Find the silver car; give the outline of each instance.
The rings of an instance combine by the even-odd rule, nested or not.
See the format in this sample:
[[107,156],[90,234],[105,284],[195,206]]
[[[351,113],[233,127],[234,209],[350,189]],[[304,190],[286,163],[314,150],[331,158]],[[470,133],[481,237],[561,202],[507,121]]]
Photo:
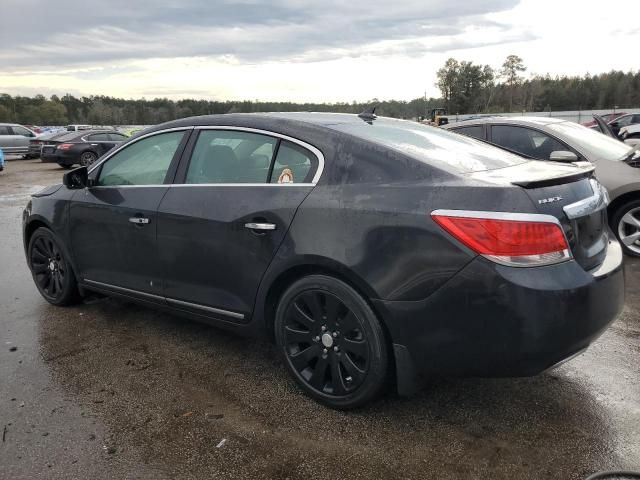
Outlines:
[[0,123],[0,149],[2,149],[5,155],[10,154],[15,154],[24,155],[28,153],[30,142],[31,139],[35,138],[38,134],[23,126],[18,124],[4,123]]
[[573,122],[545,117],[487,117],[448,125],[444,128],[491,143],[531,159],[567,162],[588,161],[595,165],[596,174],[599,180],[608,190],[610,197],[608,215],[611,228],[620,241],[627,254],[640,256],[640,153],[629,145]]

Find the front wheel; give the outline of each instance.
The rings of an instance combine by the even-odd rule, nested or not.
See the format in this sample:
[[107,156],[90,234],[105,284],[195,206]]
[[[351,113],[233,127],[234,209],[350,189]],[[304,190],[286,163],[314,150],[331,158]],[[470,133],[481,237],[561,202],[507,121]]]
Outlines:
[[77,302],[80,298],[75,277],[68,259],[64,253],[56,236],[48,228],[40,227],[33,233],[28,246],[28,262],[36,286],[43,297],[50,303],[56,305],[69,305]]
[[633,256],[640,256],[640,200],[634,200],[619,207],[615,212],[611,220],[611,226],[622,246],[626,254]]
[[290,373],[305,392],[314,399],[332,408],[345,409],[358,407],[374,399],[382,390],[386,382],[389,364],[387,347],[381,324],[365,299],[346,283],[332,277],[321,275],[312,275],[296,281],[283,295],[276,310],[275,327],[276,342]]

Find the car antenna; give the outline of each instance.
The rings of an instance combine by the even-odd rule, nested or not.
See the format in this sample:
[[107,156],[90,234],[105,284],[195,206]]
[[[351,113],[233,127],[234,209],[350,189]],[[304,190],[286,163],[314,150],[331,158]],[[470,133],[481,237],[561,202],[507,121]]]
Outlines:
[[362,112],[363,113],[358,114],[358,117],[366,121],[369,121],[374,120],[378,117],[375,115],[375,111],[377,107],[377,105],[366,109]]

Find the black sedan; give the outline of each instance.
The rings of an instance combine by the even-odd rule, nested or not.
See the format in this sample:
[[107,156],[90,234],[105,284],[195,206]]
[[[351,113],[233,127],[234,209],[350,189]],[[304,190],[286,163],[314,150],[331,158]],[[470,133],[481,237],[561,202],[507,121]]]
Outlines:
[[60,136],[56,136],[46,141],[41,147],[41,158],[43,162],[53,162],[57,163],[64,168],[69,168],[74,165],[89,166],[93,164],[97,159],[117,145],[128,139],[126,135],[113,130],[83,130],[74,132],[68,132]]
[[83,167],[65,174],[63,182],[35,194],[23,213],[25,254],[37,288],[48,303],[69,306],[91,290],[165,309],[245,335],[266,336],[274,340],[291,375],[308,395],[333,408],[352,408],[370,401],[391,383],[405,395],[431,374],[508,376],[535,375],[584,350],[612,322],[622,309],[624,285],[621,248],[606,226],[606,195],[589,167],[530,161],[472,139],[416,123],[362,115],[294,113],[209,116],[183,119],[148,129],[114,150],[89,169]]

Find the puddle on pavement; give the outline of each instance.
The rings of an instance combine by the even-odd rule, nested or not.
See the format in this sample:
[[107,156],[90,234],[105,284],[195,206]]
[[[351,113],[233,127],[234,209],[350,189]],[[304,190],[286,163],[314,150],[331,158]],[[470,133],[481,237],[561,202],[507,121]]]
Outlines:
[[290,381],[273,348],[264,342],[240,338],[209,327],[120,301],[104,299],[70,309],[48,308],[39,322],[42,355],[56,383],[99,417],[109,429],[108,443],[118,455],[133,451],[143,461],[173,476],[222,476],[253,478],[399,478],[487,478],[582,478],[598,470],[621,465],[614,434],[610,429],[610,414],[583,385],[560,370],[534,378],[494,380],[436,380],[427,390],[409,400],[390,396],[364,409],[348,413],[329,410],[304,397]]

